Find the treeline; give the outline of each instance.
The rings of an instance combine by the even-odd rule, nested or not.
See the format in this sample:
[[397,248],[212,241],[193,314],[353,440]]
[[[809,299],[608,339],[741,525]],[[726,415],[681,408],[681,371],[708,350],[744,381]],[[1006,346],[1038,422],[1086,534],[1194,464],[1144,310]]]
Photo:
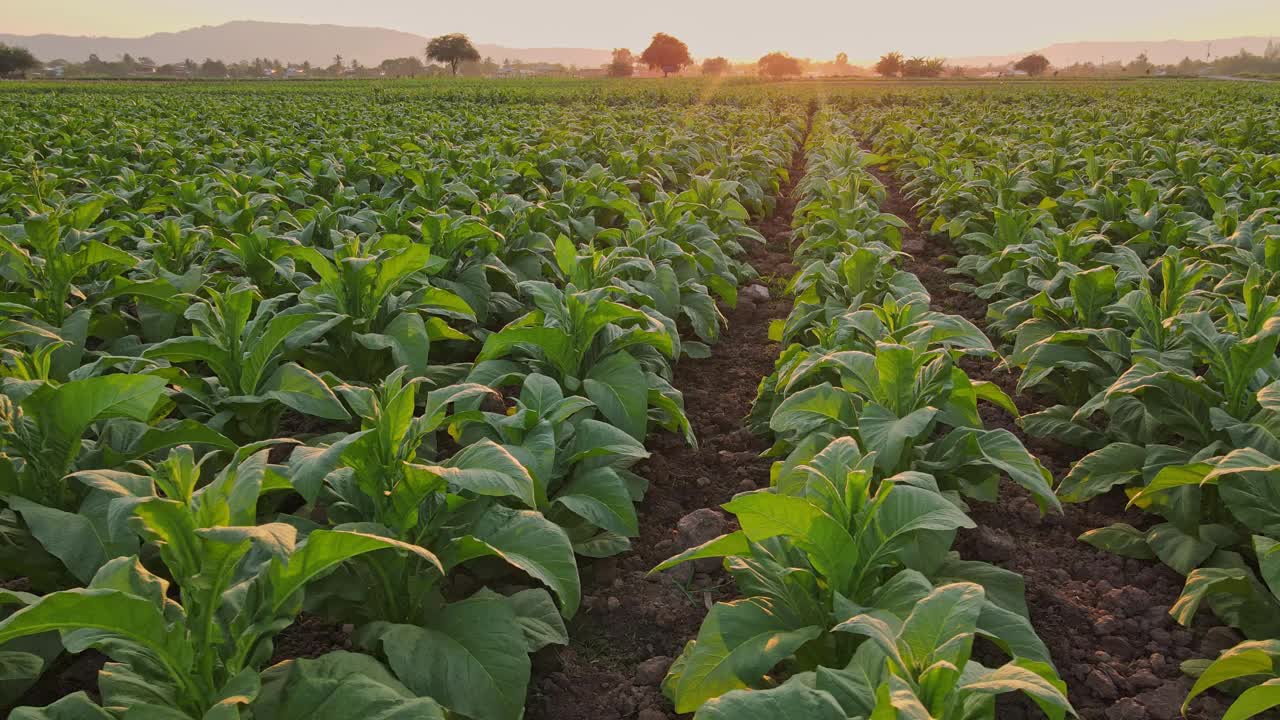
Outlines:
[[[136,78],[149,76],[171,78],[239,79],[293,77],[326,78],[431,77],[451,74],[450,66],[425,62],[416,56],[387,59],[377,65],[363,65],[357,60],[346,61],[340,54],[328,65],[263,58],[234,62],[208,58],[198,61],[190,59],[177,63],[158,64],[149,58],[126,55],[115,61],[106,61],[93,54],[86,62],[71,62],[59,58],[42,65],[37,63],[25,69],[28,73],[36,71],[46,75],[69,78]],[[522,68],[525,64],[505,62],[501,66],[490,57],[481,60],[460,62],[457,75],[480,77],[496,74],[502,68]]]

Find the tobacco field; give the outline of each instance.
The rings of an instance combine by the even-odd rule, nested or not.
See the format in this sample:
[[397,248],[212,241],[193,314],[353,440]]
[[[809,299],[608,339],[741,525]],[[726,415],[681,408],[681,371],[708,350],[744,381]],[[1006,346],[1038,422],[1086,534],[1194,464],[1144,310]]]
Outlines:
[[1153,720],[1275,717],[1280,693],[1280,91],[1268,84],[1213,82],[672,82],[15,83],[0,88],[0,706],[15,720],[522,720],[1002,720],[1019,718]]

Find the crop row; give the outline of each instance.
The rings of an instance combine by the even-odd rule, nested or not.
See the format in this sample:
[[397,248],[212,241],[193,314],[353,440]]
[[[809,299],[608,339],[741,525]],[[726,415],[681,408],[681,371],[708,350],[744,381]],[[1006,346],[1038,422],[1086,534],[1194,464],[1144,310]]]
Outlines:
[[1056,488],[1063,502],[1082,502],[1119,488],[1154,520],[1144,529],[1121,523],[1090,531],[1081,540],[1126,557],[1158,560],[1186,577],[1185,588],[1170,614],[1188,625],[1203,605],[1249,639],[1215,659],[1187,661],[1182,669],[1198,677],[1187,701],[1211,687],[1244,677],[1250,684],[1227,715],[1243,719],[1280,703],[1276,664],[1280,657],[1280,493],[1280,360],[1275,356],[1280,335],[1280,210],[1280,174],[1274,106],[1248,93],[1201,90],[1192,105],[1162,103],[1156,95],[1136,90],[1080,105],[1046,93],[1028,93],[997,105],[975,95],[857,109],[858,124],[872,139],[879,162],[894,167],[933,231],[948,234],[961,256],[953,270],[960,288],[987,302],[987,328],[1003,341],[1006,365],[1020,372],[1019,390],[1048,395],[1056,404],[1021,419],[1030,435],[1051,436],[1087,451]]
[[[984,429],[977,402],[990,402],[1016,413],[1011,400],[993,384],[972,380],[957,363],[964,356],[994,356],[990,342],[977,327],[960,317],[932,311],[928,293],[915,276],[901,269],[903,220],[880,210],[886,191],[866,168],[872,157],[859,150],[851,124],[834,109],[822,109],[808,141],[808,162],[794,218],[797,270],[787,290],[796,297],[793,309],[772,331],[786,346],[773,373],[762,381],[751,420],[755,430],[774,436],[771,488],[739,494],[724,506],[741,528],[671,558],[658,569],[702,558],[723,558],[741,598],[713,605],[698,634],[672,666],[663,686],[678,712],[695,712],[698,720],[797,717],[830,720],[890,717],[996,718],[996,695],[1022,691],[1053,718],[1073,712],[1048,652],[1029,623],[1021,576],[985,563],[963,560],[951,548],[959,529],[973,527],[965,501],[988,496],[1002,476],[1022,484],[1049,509],[1056,507],[1048,473],[1009,431]],[[979,636],[993,644],[1008,660],[991,669],[972,657]]]
[[[532,651],[561,642],[581,597],[575,556],[603,557],[627,550],[646,482],[629,468],[646,456],[643,440],[657,426],[692,436],[670,370],[678,358],[708,354],[724,322],[715,302],[732,302],[751,269],[734,257],[759,237],[747,221],[769,212],[802,126],[798,108],[699,107],[674,118],[656,108],[424,102],[363,106],[363,96],[240,95],[166,89],[144,93],[14,94],[0,109],[0,547],[7,589],[0,592],[0,674],[8,704],[62,654],[96,650],[110,660],[98,676],[96,699],[76,691],[44,709],[18,708],[13,718],[519,718],[523,712]],[[353,629],[348,646],[313,659],[275,658],[274,640],[303,612]]]

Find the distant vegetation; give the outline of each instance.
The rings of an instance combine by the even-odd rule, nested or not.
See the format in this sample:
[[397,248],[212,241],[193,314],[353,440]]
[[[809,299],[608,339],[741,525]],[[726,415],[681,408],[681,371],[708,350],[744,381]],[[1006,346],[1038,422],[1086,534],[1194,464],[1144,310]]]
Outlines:
[[625,77],[629,77],[634,74],[635,65],[637,60],[629,49],[623,48],[613,49],[613,55],[611,63],[607,67],[607,74],[611,77],[620,78]]
[[8,46],[0,43],[0,78],[28,71],[38,66],[38,60],[25,48]]
[[853,66],[843,51],[830,61],[794,57],[782,52],[772,52],[753,62],[732,62],[724,57],[707,57],[696,63],[689,47],[677,37],[659,32],[639,56],[627,48],[614,48],[609,64],[590,67],[483,57],[466,34],[443,35],[430,40],[421,57],[392,57],[370,67],[337,54],[329,65],[290,62],[266,57],[230,62],[215,58],[160,64],[145,56],[135,57],[127,53],[111,61],[94,54],[81,63],[58,59],[41,62],[25,48],[0,43],[0,77],[40,76],[62,78],[192,78],[217,79],[284,78],[408,78],[444,75],[475,77],[624,77],[683,74],[714,76],[760,76],[772,79],[802,77],[969,78],[1020,76],[1086,77],[1093,78],[1171,75],[1191,76],[1222,75],[1268,78],[1280,75],[1280,45],[1269,43],[1261,55],[1242,50],[1238,54],[1209,60],[1186,58],[1175,64],[1156,65],[1143,53],[1128,61],[1084,62],[1055,67],[1044,53],[1032,53],[1018,60],[980,67],[951,65],[942,57],[906,56],[896,51],[884,54],[870,67]]
[[772,52],[762,57],[758,62],[759,71],[762,76],[773,79],[778,79],[789,76],[798,76],[804,71],[799,60],[780,52]]
[[715,57],[704,60],[701,67],[702,74],[708,76],[718,76],[726,74],[730,71],[731,66],[728,60],[723,57]]

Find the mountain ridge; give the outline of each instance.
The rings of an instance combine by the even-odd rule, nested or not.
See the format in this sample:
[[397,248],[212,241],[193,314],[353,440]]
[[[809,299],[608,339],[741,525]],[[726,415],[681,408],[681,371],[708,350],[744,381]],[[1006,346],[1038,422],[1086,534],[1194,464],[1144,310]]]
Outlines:
[[[339,53],[348,61],[357,60],[366,65],[376,65],[388,58],[422,55],[429,38],[413,33],[385,28],[322,24],[290,23],[239,20],[217,25],[206,25],[173,32],[161,32],[138,37],[78,36],[53,34],[19,35],[0,33],[0,43],[22,45],[44,62],[60,59],[81,63],[94,53],[105,60],[114,60],[126,52],[136,57],[150,57],[158,63],[180,62],[188,58],[199,61],[207,57],[232,62],[262,57],[326,65]],[[475,43],[481,56],[525,62],[547,62],[597,67],[610,61],[611,50],[587,48],[514,48],[488,43]]]
[[1143,52],[1147,52],[1149,61],[1155,64],[1176,64],[1186,57],[1196,60],[1205,58],[1207,50],[1215,58],[1236,55],[1242,50],[1261,55],[1272,38],[1265,36],[1240,36],[1236,37],[1194,41],[1174,39],[1155,41],[1080,41],[1055,43],[1040,49],[1007,54],[965,57],[950,59],[950,63],[971,66],[1002,65],[1032,53],[1042,54],[1057,68],[1077,63],[1092,62],[1096,64],[1115,61],[1130,62]]

